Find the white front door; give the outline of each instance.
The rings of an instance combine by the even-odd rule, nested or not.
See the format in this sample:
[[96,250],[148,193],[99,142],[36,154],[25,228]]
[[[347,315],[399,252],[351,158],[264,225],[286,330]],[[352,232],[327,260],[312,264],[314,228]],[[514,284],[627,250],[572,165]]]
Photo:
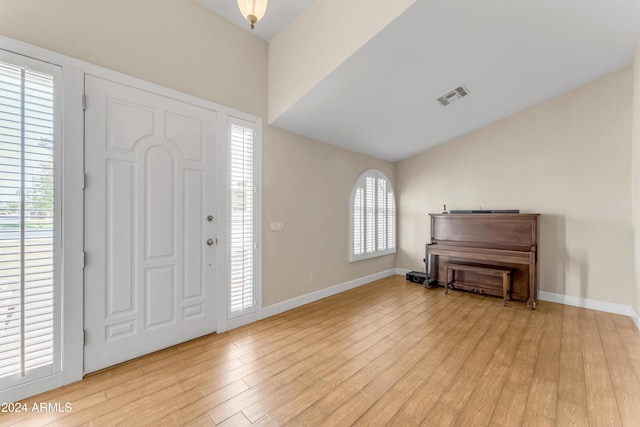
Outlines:
[[87,75],[85,82],[87,105],[85,116],[85,169],[87,173],[85,195],[85,332],[84,372],[92,372],[215,331],[216,283],[216,177],[215,168],[217,113],[211,110]]

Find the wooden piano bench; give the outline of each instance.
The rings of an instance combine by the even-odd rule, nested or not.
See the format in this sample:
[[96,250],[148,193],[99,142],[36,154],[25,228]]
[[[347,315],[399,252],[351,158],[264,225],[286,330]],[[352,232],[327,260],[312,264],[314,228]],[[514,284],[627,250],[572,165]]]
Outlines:
[[449,287],[452,286],[455,280],[455,271],[464,271],[487,275],[493,276],[502,277],[503,287],[503,293],[504,305],[507,305],[511,291],[511,277],[512,269],[508,267],[488,265],[470,264],[459,262],[445,262],[443,265],[445,269],[446,273],[445,293],[448,293]]

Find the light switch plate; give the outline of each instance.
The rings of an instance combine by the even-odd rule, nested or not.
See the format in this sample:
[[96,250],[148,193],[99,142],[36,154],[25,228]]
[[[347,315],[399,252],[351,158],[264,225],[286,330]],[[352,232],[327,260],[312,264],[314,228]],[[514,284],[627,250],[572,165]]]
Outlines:
[[278,222],[271,222],[271,231],[284,231],[285,227],[285,226],[284,222],[280,221]]

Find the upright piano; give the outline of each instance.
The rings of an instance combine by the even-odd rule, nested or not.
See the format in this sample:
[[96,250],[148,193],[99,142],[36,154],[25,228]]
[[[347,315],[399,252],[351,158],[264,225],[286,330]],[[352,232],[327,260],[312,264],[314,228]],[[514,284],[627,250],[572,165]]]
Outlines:
[[[537,257],[537,248],[539,237],[539,214],[501,213],[473,213],[469,214],[430,214],[431,240],[426,246],[426,259],[429,265],[430,283],[448,287],[445,264],[465,263],[501,267],[509,267],[511,271],[511,299],[526,301],[529,308],[535,309],[537,301],[537,280],[538,276]],[[481,274],[471,271],[461,271],[456,274],[454,288],[499,296],[503,295],[503,284],[498,277]]]

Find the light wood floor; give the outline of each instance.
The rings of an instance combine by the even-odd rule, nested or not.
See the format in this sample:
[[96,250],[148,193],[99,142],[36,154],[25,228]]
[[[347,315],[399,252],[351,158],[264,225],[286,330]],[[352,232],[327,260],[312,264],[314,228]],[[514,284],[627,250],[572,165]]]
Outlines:
[[221,335],[207,336],[104,371],[79,382],[27,400],[30,406],[33,402],[72,402],[72,413],[52,413],[0,414],[0,425],[56,425],[69,426],[152,425],[235,426],[317,425],[468,426],[570,425],[583,426],[640,426],[640,334],[628,317],[542,302],[534,312],[519,302],[503,308],[502,299],[457,292],[445,296],[441,288],[427,290],[396,275]]

